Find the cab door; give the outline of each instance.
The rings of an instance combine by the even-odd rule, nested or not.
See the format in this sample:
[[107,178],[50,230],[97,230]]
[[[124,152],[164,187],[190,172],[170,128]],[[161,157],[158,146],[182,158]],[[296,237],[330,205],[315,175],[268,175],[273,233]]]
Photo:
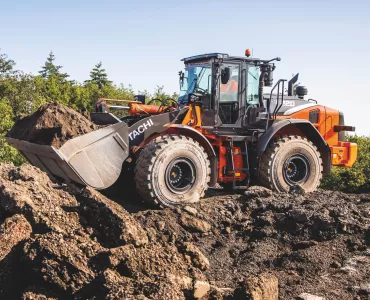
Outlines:
[[220,79],[219,84],[218,111],[219,124],[223,127],[233,127],[237,124],[240,117],[244,112],[241,111],[246,109],[245,108],[242,102],[242,92],[245,87],[241,80],[242,76],[242,63],[231,63],[225,62],[221,68],[221,73],[224,68],[229,68],[229,80],[224,84]]

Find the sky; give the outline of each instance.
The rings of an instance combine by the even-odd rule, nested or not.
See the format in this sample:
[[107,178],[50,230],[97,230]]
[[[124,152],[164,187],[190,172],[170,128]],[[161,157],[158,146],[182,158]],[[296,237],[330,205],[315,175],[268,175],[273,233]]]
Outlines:
[[370,85],[370,1],[366,0],[320,0],[285,0],[273,1],[257,0],[160,1],[127,1],[65,0],[61,1],[27,0],[0,1],[0,52],[5,53],[18,64],[16,68],[36,75],[51,50],[55,53],[57,63],[74,79],[81,82],[89,78],[89,71],[101,60],[111,80],[117,84],[131,85],[135,91],[146,89],[152,92],[157,85],[164,86],[165,91],[171,93],[179,90],[178,73],[183,67],[182,58],[202,53],[219,52],[242,56],[246,48],[253,49],[253,57],[268,59],[279,56],[282,60],[278,63],[274,76],[276,80],[280,78],[289,79],[296,73],[300,73],[299,82],[307,86],[309,98],[314,98],[321,104],[343,111],[348,125],[356,126],[357,135],[370,135],[370,98],[368,89]]

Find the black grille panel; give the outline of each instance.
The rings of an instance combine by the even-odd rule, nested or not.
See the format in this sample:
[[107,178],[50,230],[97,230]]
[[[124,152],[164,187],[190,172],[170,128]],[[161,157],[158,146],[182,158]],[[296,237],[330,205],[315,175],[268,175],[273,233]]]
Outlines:
[[309,113],[309,121],[312,123],[317,124],[319,121],[319,110],[311,110]]

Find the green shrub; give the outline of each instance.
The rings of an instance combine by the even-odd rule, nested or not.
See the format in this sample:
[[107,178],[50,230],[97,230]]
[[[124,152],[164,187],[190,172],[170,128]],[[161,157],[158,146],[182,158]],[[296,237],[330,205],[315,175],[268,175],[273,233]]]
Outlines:
[[332,173],[323,179],[321,187],[325,189],[336,190],[347,192],[361,193],[362,192],[370,192],[370,137],[350,136],[347,137],[348,141],[353,142],[358,144],[358,158],[355,164],[350,168],[333,167]]
[[6,142],[5,137],[6,132],[10,130],[14,123],[13,119],[14,119],[12,108],[4,101],[0,99],[0,162],[12,162],[16,165],[19,165],[24,162],[24,159],[17,150],[12,147]]

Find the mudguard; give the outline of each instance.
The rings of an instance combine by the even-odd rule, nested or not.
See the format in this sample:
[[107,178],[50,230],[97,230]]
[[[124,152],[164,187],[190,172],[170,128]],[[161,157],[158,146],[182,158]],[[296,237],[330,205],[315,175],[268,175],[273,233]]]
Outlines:
[[282,129],[287,126],[294,126],[300,130],[308,139],[313,142],[320,152],[323,160],[323,174],[329,174],[331,169],[331,153],[330,148],[323,137],[315,127],[308,120],[294,119],[285,119],[283,120],[279,120],[274,122],[272,126],[260,137],[257,144],[257,150],[259,158],[266,149],[272,138]]

